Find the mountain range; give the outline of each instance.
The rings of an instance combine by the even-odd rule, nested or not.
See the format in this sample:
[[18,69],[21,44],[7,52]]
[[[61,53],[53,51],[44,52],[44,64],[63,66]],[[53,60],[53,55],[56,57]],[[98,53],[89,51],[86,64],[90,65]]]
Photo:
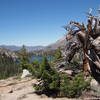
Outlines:
[[[12,51],[17,51],[21,49],[22,47],[23,46],[10,45],[0,45],[0,48],[3,48],[8,49]],[[44,46],[25,46],[28,51],[30,51],[39,50],[44,48]]]
[[[47,46],[26,46],[26,48],[29,52],[41,50],[47,51],[50,50],[54,50],[58,48],[58,47],[65,46],[66,45],[66,41],[65,36],[63,37],[54,43]],[[10,45],[0,45],[0,48],[3,48],[8,49],[12,51],[17,51],[21,49],[22,47],[23,46]]]

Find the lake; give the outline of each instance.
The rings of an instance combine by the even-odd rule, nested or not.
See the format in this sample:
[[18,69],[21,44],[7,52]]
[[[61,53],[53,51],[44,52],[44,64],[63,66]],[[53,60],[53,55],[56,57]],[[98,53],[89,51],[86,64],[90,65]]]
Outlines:
[[[43,56],[33,56],[30,58],[30,62],[34,61],[35,60],[36,60],[41,62],[43,58]],[[46,58],[49,60],[47,61],[51,61],[55,58],[50,56]],[[16,61],[16,64],[20,64],[20,62],[18,61]]]
[[[30,59],[31,62],[35,60],[41,61],[43,58],[43,56],[32,56],[31,61]],[[47,61],[51,61],[55,58],[50,56],[46,58],[49,60]]]

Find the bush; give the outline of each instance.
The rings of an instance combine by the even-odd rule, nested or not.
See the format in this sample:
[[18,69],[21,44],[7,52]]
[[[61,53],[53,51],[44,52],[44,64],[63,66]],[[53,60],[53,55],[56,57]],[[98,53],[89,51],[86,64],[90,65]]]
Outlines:
[[62,78],[61,87],[60,86],[61,92],[62,95],[70,98],[79,97],[82,93],[85,89],[86,90],[89,85],[89,81],[85,81],[83,77],[83,73],[81,73],[77,74],[74,78],[73,76],[72,80],[68,80],[68,77],[64,75]]
[[55,73],[51,76],[51,74],[49,72],[45,71],[44,71],[41,77],[41,80],[39,84],[35,84],[34,86],[36,90],[37,91],[41,91],[41,92],[46,94],[47,95],[52,95],[56,94],[54,95],[59,96],[63,97],[62,96],[71,98],[78,97],[81,95],[84,90],[86,90],[89,85],[89,81],[84,81],[83,74],[81,73],[77,74],[74,78],[73,76],[72,78],[65,74],[62,74],[57,72]]
[[64,60],[63,59],[61,51],[62,48],[59,47],[55,52],[54,58],[55,56],[55,62],[58,61]]
[[45,93],[45,94],[49,96],[51,95],[51,96],[55,94],[57,96],[65,96],[70,98],[79,97],[82,93],[85,89],[86,90],[89,85],[89,81],[85,81],[83,77],[83,73],[80,73],[72,77],[73,76],[67,76],[69,75],[60,73],[53,69],[53,67],[51,67],[51,66],[48,62],[47,58],[45,56],[44,58],[41,65],[40,64],[40,68],[38,64],[37,68],[35,68],[35,73],[34,73],[37,79],[38,77],[39,79],[39,80],[38,84],[34,84],[34,86],[37,92]]
[[34,84],[34,86],[37,92],[38,91],[44,93],[49,96],[49,95],[56,94],[57,94],[60,88],[59,89],[60,85],[60,76],[59,78],[60,74],[55,71],[50,65],[46,57],[44,57],[41,65],[40,66],[40,73],[39,71],[38,76],[41,76],[37,78],[41,79],[39,80],[39,84]]

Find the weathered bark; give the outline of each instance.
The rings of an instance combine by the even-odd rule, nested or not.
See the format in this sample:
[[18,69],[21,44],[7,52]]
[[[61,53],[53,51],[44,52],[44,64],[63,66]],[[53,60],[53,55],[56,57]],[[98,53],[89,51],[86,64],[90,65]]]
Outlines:
[[[79,29],[77,30],[73,30],[69,31],[69,32],[66,37],[67,43],[65,51],[66,53],[65,52],[66,56],[66,61],[69,62],[71,61],[76,52],[78,52],[80,48],[83,48],[83,70],[86,77],[89,74],[86,74],[91,72],[91,74],[95,77],[99,76],[98,75],[100,76],[100,25],[98,25],[98,23],[100,24],[100,22],[97,17],[93,16],[92,15],[91,13],[88,17],[87,25],[85,28],[84,24],[81,24],[77,22],[71,21],[69,25],[71,25],[73,27],[73,26]],[[75,41],[73,41],[75,37],[77,37]],[[95,25],[94,23],[95,20]],[[76,28],[74,28],[72,28],[74,29]],[[90,50],[90,54],[89,52]],[[71,42],[68,42],[69,41]]]
[[81,46],[76,37],[74,37],[68,41],[65,42],[67,42],[64,52],[63,50],[64,54],[63,57],[65,58],[67,62],[70,62],[76,53],[77,52],[80,50]]

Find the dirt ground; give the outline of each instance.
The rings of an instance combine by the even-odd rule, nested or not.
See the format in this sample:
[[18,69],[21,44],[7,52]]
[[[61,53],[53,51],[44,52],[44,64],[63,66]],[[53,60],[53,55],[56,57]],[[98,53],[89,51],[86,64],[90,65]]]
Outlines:
[[49,98],[45,95],[38,95],[36,94],[34,89],[33,87],[33,83],[36,83],[36,80],[31,78],[32,77],[29,77],[21,79],[13,77],[10,78],[5,80],[0,80],[0,100],[77,100],[75,99],[61,98]]

